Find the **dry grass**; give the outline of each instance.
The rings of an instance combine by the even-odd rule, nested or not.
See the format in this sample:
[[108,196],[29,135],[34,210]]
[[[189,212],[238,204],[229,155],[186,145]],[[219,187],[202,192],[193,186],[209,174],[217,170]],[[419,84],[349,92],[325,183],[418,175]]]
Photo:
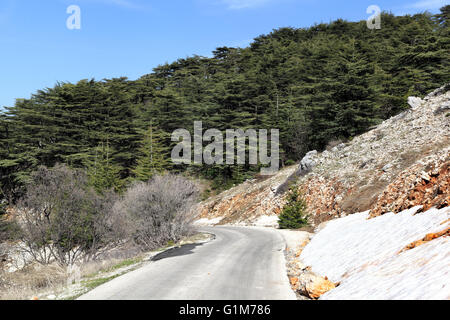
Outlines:
[[[0,300],[27,300],[37,296],[40,299],[45,299],[49,295],[56,295],[66,289],[69,282],[74,282],[83,279],[90,279],[103,275],[103,273],[110,272],[123,267],[134,264],[140,261],[140,256],[142,252],[138,250],[133,246],[127,245],[123,245],[106,251],[99,259],[87,262],[81,265],[76,274],[65,267],[62,267],[56,263],[52,263],[48,265],[43,265],[36,262],[29,262],[25,267],[13,272],[2,271],[5,266],[0,263]],[[82,279],[77,278],[78,276]]]
[[4,272],[0,274],[0,284],[1,288],[0,295],[0,300],[27,300],[39,293],[43,293],[47,291],[53,291],[64,286],[68,278],[66,270],[56,265],[51,265],[45,266],[36,264],[34,265],[30,265],[23,269],[15,272],[10,273]]
[[[56,264],[48,265],[42,265],[34,263],[25,268],[12,273],[4,272],[0,273],[0,300],[29,300],[34,297],[45,298],[49,295],[53,295],[62,292],[68,284],[70,275],[66,268],[62,268]],[[80,269],[80,273],[81,279],[89,279],[97,277],[104,273],[113,271],[120,268],[135,264],[139,262],[139,257],[132,259],[111,259],[100,261],[94,261],[84,264]]]

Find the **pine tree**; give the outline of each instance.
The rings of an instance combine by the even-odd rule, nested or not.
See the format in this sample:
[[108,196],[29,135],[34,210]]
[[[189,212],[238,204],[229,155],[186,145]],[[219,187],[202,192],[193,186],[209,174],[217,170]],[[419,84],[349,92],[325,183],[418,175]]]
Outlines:
[[138,150],[139,156],[137,160],[137,166],[132,171],[137,180],[148,181],[154,174],[161,173],[170,168],[171,163],[168,157],[169,148],[164,145],[162,141],[164,141],[166,134],[150,123],[149,128],[143,132],[143,138],[141,141],[141,145]]
[[335,136],[340,137],[349,138],[361,133],[371,126],[378,122],[377,115],[378,112],[375,103],[375,96],[370,81],[374,71],[374,66],[362,57],[356,49],[357,43],[353,38],[349,43],[347,51],[337,62],[340,66],[335,70],[337,83],[333,87],[333,99],[336,106],[336,123]]
[[308,225],[307,214],[307,208],[306,201],[302,197],[299,191],[297,186],[292,186],[289,191],[287,197],[287,202],[279,216],[279,225],[280,229],[298,229],[307,225]]
[[89,183],[97,192],[102,193],[109,190],[121,191],[125,183],[120,178],[120,173],[123,169],[118,165],[113,163],[112,157],[113,151],[108,142],[104,143],[101,143],[98,147],[93,150],[94,153],[90,159],[85,161],[85,165],[87,169],[88,179],[89,177]]

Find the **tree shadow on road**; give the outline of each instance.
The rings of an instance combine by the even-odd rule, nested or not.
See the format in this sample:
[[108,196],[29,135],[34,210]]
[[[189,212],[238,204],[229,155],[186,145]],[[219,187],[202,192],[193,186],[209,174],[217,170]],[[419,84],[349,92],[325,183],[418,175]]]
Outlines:
[[171,257],[182,256],[194,253],[193,250],[197,247],[202,245],[205,243],[199,243],[195,244],[189,244],[183,245],[179,247],[172,248],[156,255],[149,260],[151,261],[156,261]]

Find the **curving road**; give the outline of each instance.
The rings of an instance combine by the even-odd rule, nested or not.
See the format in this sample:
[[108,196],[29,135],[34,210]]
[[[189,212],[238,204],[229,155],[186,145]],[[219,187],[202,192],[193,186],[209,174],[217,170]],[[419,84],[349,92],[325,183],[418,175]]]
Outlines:
[[217,235],[215,239],[207,243],[196,245],[188,245],[159,255],[139,269],[126,274],[100,286],[79,298],[81,300],[181,300],[276,300],[295,299],[295,295],[290,287],[286,273],[284,254],[285,243],[282,236],[274,229],[234,227],[205,227],[200,230]]

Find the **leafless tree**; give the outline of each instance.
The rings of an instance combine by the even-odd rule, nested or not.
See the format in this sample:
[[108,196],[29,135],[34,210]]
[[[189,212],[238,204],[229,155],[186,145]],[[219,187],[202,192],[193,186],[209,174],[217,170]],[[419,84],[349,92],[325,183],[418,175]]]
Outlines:
[[18,206],[21,212],[19,222],[23,231],[22,238],[26,251],[38,262],[47,264],[54,260],[63,265],[71,265],[80,259],[90,259],[105,242],[105,236],[109,230],[105,223],[107,213],[112,206],[93,190],[87,186],[86,174],[80,170],[73,170],[64,165],[57,165],[53,168],[40,167],[32,175],[24,197],[19,201]]
[[56,261],[63,266],[73,265],[75,262],[95,259],[101,250],[113,246],[116,242],[130,240],[142,249],[151,249],[167,244],[169,240],[176,241],[192,231],[192,223],[194,219],[193,207],[197,202],[199,190],[195,183],[181,176],[173,175],[156,176],[147,183],[134,183],[120,199],[113,191],[100,195],[88,186],[85,171],[71,169],[64,165],[57,165],[53,168],[40,167],[32,174],[24,196],[18,203],[19,213],[19,224],[22,230],[21,237],[23,248],[35,261],[45,264]]
[[120,234],[127,235],[144,250],[154,249],[159,246],[164,245],[171,240],[175,242],[192,231],[192,224],[194,217],[192,210],[198,199],[199,193],[199,188],[191,181],[181,176],[170,174],[160,176],[155,176],[148,183],[139,182],[132,185],[124,195],[122,199],[115,204],[113,211],[113,215],[115,221],[114,225],[121,227]]

